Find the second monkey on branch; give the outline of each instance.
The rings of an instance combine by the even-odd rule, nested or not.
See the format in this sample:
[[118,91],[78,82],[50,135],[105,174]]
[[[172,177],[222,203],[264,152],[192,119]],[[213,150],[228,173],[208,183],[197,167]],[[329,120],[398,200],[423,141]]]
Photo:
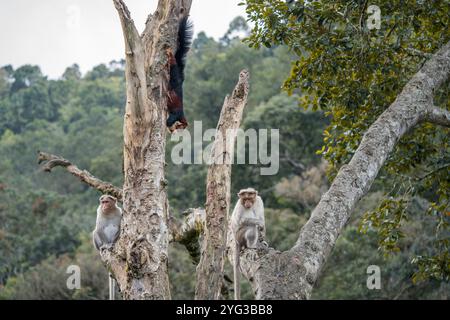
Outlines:
[[184,129],[189,125],[185,117],[183,107],[183,92],[184,72],[186,61],[186,56],[191,46],[193,35],[193,24],[188,19],[188,17],[184,17],[179,24],[177,46],[175,56],[170,49],[167,50],[170,73],[169,86],[168,91],[167,104],[169,115],[167,122],[167,127],[171,133],[179,129]]
[[234,241],[233,260],[234,282],[234,292],[235,300],[240,300],[240,276],[241,272],[240,267],[240,252],[242,248],[257,249],[260,243],[264,243],[265,233],[265,228],[264,205],[262,200],[255,189],[252,188],[242,189],[238,194],[239,199],[232,213],[230,220],[228,239],[229,245],[233,246]]

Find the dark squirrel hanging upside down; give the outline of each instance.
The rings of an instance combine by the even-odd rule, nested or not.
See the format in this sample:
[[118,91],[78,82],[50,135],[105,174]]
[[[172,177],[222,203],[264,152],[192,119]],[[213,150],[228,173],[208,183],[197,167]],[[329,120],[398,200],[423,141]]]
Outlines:
[[184,17],[181,21],[179,27],[177,49],[174,57],[172,50],[167,49],[169,68],[170,66],[170,75],[167,102],[169,116],[166,123],[170,132],[173,132],[178,129],[182,129],[187,128],[188,124],[183,111],[183,91],[184,71],[186,60],[186,56],[191,46],[193,34],[193,27],[192,22],[188,21],[188,17]]

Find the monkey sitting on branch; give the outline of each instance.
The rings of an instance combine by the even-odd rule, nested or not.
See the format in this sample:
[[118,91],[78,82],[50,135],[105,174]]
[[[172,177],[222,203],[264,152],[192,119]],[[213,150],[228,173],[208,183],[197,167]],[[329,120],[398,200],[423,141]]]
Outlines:
[[93,232],[93,242],[96,249],[100,251],[100,250],[105,247],[110,249],[117,239],[119,235],[120,231],[120,226],[122,215],[122,211],[117,205],[117,200],[115,197],[108,195],[102,195],[99,199],[100,204],[97,209],[97,217],[95,230]]
[[234,281],[234,294],[235,300],[240,300],[240,251],[244,248],[254,249],[258,248],[258,243],[264,239],[265,235],[265,229],[264,206],[263,202],[257,191],[251,187],[246,189],[243,189],[238,193],[239,199],[235,207],[231,216],[230,223],[231,238],[234,239],[234,257],[233,261]]
[[188,17],[184,17],[180,23],[178,33],[177,49],[174,57],[172,50],[167,49],[169,68],[170,66],[170,75],[168,93],[167,104],[169,115],[166,123],[167,127],[171,133],[179,129],[184,129],[189,125],[185,117],[183,107],[183,92],[184,72],[186,61],[186,56],[191,46],[193,34],[193,27],[192,22],[188,21]]
[[[102,195],[99,199],[100,204],[97,209],[96,227],[92,234],[93,238],[93,243],[96,249],[100,251],[103,249],[110,249],[114,244],[118,238],[120,233],[120,227],[122,215],[122,210],[117,205],[117,200],[115,197],[108,195]],[[116,283],[111,273],[109,273],[109,300],[115,300],[115,289]]]

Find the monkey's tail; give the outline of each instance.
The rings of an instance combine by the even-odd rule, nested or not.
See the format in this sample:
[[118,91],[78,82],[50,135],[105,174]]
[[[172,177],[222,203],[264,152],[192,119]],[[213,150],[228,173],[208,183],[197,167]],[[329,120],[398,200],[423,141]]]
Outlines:
[[179,27],[178,34],[178,45],[176,53],[175,58],[181,74],[181,80],[184,81],[184,71],[186,63],[186,56],[191,47],[193,36],[193,25],[191,21],[189,21],[187,16],[181,20]]
[[113,277],[111,273],[109,273],[109,300],[115,300],[115,293],[116,281]]
[[234,299],[236,300],[240,300],[240,251],[239,247],[236,242],[234,255],[234,264],[233,268],[234,274]]

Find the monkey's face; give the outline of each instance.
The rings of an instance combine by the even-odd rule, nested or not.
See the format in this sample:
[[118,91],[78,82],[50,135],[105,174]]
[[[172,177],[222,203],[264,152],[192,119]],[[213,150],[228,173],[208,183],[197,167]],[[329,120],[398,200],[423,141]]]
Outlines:
[[102,196],[100,199],[100,205],[103,212],[106,213],[110,212],[114,210],[116,206],[116,201],[110,197],[106,196]]
[[247,209],[249,209],[254,205],[256,198],[256,193],[253,193],[247,192],[239,195],[241,200],[242,205]]

